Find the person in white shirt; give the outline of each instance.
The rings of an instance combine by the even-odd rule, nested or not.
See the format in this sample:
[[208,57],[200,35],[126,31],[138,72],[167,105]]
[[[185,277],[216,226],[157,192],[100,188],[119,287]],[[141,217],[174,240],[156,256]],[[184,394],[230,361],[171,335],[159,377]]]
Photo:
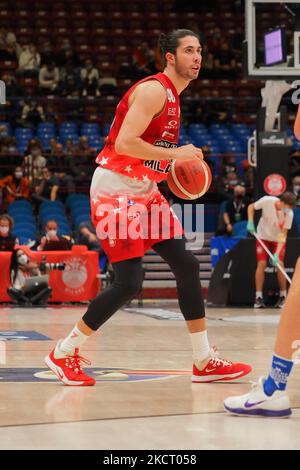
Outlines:
[[34,44],[30,44],[30,45],[26,47],[22,53],[20,54],[19,61],[19,71],[23,73],[24,76],[32,77],[33,76],[37,76],[39,71],[41,60],[40,55],[37,51],[36,47]]
[[[293,220],[293,209],[296,205],[296,198],[294,194],[290,192],[285,192],[279,198],[271,196],[264,196],[254,203],[248,206],[248,220],[247,229],[252,235],[255,231],[254,221],[254,210],[262,210],[262,214],[257,227],[257,235],[262,240],[273,255],[272,264],[276,266],[279,264],[284,268],[284,260],[286,244],[287,232],[291,228]],[[264,306],[262,293],[267,262],[267,254],[257,239],[256,244],[257,266],[255,277],[256,291],[256,296],[254,308],[263,308]],[[281,271],[277,269],[277,274],[280,291],[279,299],[276,305],[277,308],[282,308],[286,297],[286,280]]]

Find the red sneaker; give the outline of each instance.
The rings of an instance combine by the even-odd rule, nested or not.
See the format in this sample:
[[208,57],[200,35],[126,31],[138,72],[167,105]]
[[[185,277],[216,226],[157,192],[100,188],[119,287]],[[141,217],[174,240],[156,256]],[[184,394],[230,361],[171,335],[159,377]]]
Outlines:
[[54,353],[55,349],[53,349],[49,355],[45,357],[45,363],[56,375],[65,385],[74,386],[92,386],[96,383],[95,379],[85,374],[82,369],[80,363],[84,363],[91,366],[91,362],[78,354],[79,351],[77,347],[73,356],[69,355],[58,359],[54,357]]
[[192,382],[200,382],[204,383],[221,381],[234,380],[246,375],[251,372],[252,368],[250,365],[242,363],[233,363],[229,361],[219,358],[219,352],[214,348],[210,351],[210,356],[206,362],[200,363],[200,370],[195,363],[193,365],[193,369]]

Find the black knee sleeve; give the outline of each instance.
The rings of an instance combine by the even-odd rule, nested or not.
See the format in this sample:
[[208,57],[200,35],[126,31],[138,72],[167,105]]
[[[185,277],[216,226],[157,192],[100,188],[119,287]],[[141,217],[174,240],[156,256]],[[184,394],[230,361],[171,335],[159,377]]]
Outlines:
[[186,243],[184,239],[172,239],[156,244],[154,248],[170,266],[175,276],[176,280],[178,295],[179,306],[186,321],[200,319],[205,317],[205,311],[199,272],[199,261],[190,251],[186,249]]
[[111,286],[106,289],[92,301],[86,313],[83,317],[83,320],[89,328],[95,331],[103,324],[120,308],[134,297],[142,288],[143,277],[142,262],[141,257],[119,262],[113,264],[115,278]]

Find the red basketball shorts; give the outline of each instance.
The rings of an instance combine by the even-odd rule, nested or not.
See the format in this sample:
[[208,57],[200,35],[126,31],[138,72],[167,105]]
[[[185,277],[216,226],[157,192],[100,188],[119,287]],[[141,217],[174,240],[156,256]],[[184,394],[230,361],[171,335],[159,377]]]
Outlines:
[[111,262],[123,261],[130,258],[141,257],[155,244],[161,241],[182,236],[183,232],[182,225],[164,197],[159,191],[156,184],[151,181],[144,184],[110,171],[99,168],[96,175],[93,179],[91,189],[91,216],[97,235],[106,254]]
[[[266,261],[268,260],[268,256],[266,252],[259,242],[260,241],[256,240],[256,249],[257,261]],[[278,244],[277,242],[268,241],[266,240],[262,240],[263,242],[272,254],[276,252]],[[285,253],[286,249],[285,245],[284,245],[279,254],[279,261],[284,262]]]

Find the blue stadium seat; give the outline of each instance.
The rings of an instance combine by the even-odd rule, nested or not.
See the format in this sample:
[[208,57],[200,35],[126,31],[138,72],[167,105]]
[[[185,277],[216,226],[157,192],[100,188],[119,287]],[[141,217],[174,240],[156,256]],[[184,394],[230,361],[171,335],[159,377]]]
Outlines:
[[16,222],[14,225],[13,231],[16,232],[20,233],[24,231],[26,232],[30,231],[32,233],[36,233],[36,227],[35,223],[28,221],[24,222],[26,221],[21,222],[20,220],[20,222]]
[[85,194],[71,193],[73,194],[69,194],[66,199],[66,203],[67,207],[71,208],[75,206],[80,202],[78,201],[88,201],[89,203],[89,197]]
[[14,224],[16,224],[24,222],[28,222],[34,224],[32,225],[36,225],[36,222],[34,217],[32,213],[27,212],[26,215],[23,211],[23,213],[15,213],[13,216]]
[[40,216],[40,221],[43,228],[47,223],[50,220],[55,220],[57,223],[58,224],[62,223],[68,225],[68,221],[67,217],[63,214],[53,213],[55,212],[48,212],[50,213],[46,213]]
[[18,229],[13,231],[14,235],[19,239],[19,243],[22,244],[26,244],[31,240],[37,240],[37,236],[36,232],[29,230],[23,230],[25,229],[18,230]]

